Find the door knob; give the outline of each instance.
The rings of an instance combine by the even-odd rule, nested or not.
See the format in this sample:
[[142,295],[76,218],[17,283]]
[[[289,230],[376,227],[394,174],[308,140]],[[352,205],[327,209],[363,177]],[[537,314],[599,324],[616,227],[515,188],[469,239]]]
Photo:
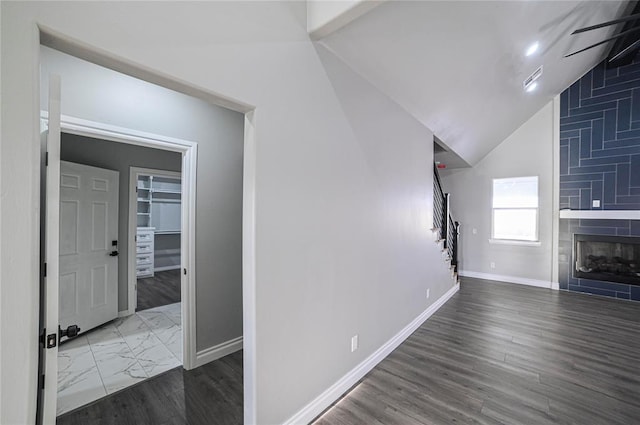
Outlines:
[[117,245],[117,240],[112,240],[112,246],[114,250],[108,255],[114,257],[117,256],[118,256]]

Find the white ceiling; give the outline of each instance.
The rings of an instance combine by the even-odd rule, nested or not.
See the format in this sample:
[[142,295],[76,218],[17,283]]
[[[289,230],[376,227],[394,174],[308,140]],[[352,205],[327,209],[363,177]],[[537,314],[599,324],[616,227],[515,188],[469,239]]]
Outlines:
[[[620,17],[627,5],[625,1],[388,1],[320,41],[321,43],[427,126],[451,149],[473,166],[543,106],[601,60],[606,52],[606,45],[565,59],[564,55],[602,40],[611,35],[616,28],[610,27],[571,36],[572,30]],[[545,67],[536,92],[524,93],[522,82],[540,65]],[[541,44],[538,53],[527,58],[524,53],[535,40]]]

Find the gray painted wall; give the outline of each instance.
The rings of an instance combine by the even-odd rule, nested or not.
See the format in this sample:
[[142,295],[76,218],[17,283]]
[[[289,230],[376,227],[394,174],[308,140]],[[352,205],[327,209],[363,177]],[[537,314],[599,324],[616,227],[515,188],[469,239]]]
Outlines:
[[[462,224],[460,239],[462,249],[459,260],[461,272],[472,272],[534,280],[550,284],[552,267],[553,138],[553,102],[550,102],[472,168],[448,170],[441,173],[444,190],[451,193],[451,205],[454,216]],[[492,178],[539,176],[539,234],[540,246],[528,246],[493,244],[489,242],[491,235]],[[491,268],[491,262],[495,263],[495,268]]]
[[[129,188],[130,166],[181,172],[182,157],[178,153],[107,141],[63,133],[61,139],[61,159],[67,161],[113,170],[119,171],[119,209],[118,214],[119,226],[118,239],[120,252],[118,270],[118,310],[123,311],[128,309],[128,236],[129,214]],[[167,249],[165,245],[157,247],[161,249]]]
[[[248,369],[244,378],[256,382],[246,393],[247,423],[281,424],[362,363],[454,285],[431,232],[433,133],[330,53],[310,41],[305,29],[305,2],[263,2],[121,2],[116,7],[110,2],[2,2],[2,115],[0,168],[2,237],[0,257],[2,337],[14,343],[0,345],[2,369],[0,423],[34,423],[37,376],[37,325],[39,148],[37,126],[37,34],[34,22],[133,65],[140,75],[156,75],[255,105],[255,247],[256,263],[255,338],[246,338]],[[209,199],[218,189],[238,181],[227,172],[216,143],[226,141],[234,148],[241,132],[241,116],[231,130],[218,115],[179,105],[163,115],[155,97],[131,96],[116,109],[101,110],[94,103],[113,104],[108,88],[93,84],[76,87],[75,76],[63,80],[63,110],[86,118],[168,134],[188,138],[199,142],[198,252],[205,254],[198,264],[198,344],[213,345],[217,315],[232,311],[241,316],[241,291],[232,286],[237,302],[224,295],[217,273],[236,265],[234,253],[240,251],[240,241],[207,251],[226,232],[238,234],[239,230],[213,229],[213,218],[228,213],[241,220],[240,206]],[[64,100],[72,93],[104,93],[90,102]],[[219,130],[200,139],[195,122]],[[361,347],[352,354],[349,339],[357,332]],[[134,120],[131,113],[152,118]],[[201,276],[200,269],[213,272]]]
[[[198,157],[196,199],[196,278],[197,350],[208,348],[242,335],[242,185],[244,118],[242,114],[210,104],[201,100],[121,74],[46,47],[41,47],[41,99],[47,99],[48,82],[45,77],[50,74],[57,74],[62,76],[62,114],[137,130],[198,142]],[[127,302],[127,293],[119,293],[119,305],[122,310]]]

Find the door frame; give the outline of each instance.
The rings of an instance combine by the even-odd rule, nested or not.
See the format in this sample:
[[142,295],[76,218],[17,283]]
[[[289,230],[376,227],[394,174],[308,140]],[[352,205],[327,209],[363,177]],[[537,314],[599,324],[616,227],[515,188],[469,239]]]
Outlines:
[[[125,316],[135,313],[137,306],[137,295],[136,256],[136,247],[137,221],[137,197],[135,189],[137,184],[137,178],[138,174],[151,174],[149,175],[177,178],[182,178],[182,172],[131,166],[129,172],[129,199],[128,218],[129,222],[128,235],[128,256],[127,260],[128,264],[128,310],[119,312],[119,316]],[[183,202],[181,197],[181,223],[184,212]],[[181,262],[179,269],[184,269]],[[182,233],[181,235],[181,245],[182,243]]]
[[[243,415],[245,424],[255,424],[257,417],[257,328],[257,289],[256,256],[257,252],[256,221],[258,125],[259,109],[253,104],[176,79],[152,69],[140,67],[139,63],[123,59],[62,33],[53,30],[39,22],[34,22],[31,49],[33,58],[32,67],[37,71],[39,64],[39,46],[44,45],[74,56],[148,82],[152,82],[166,88],[170,88],[222,107],[244,114],[243,161],[242,256],[243,338]],[[190,320],[193,331],[191,337],[192,357],[195,350],[195,310],[185,317]],[[34,113],[33,134],[40,134],[37,117],[41,107],[36,100],[33,106]],[[40,88],[40,74],[34,71],[32,79],[33,87]],[[44,163],[44,152],[39,159],[34,158],[33,166],[37,167]],[[195,298],[195,281],[189,285],[190,297]],[[196,150],[194,150],[192,161],[195,181]],[[195,271],[195,255],[188,266]],[[32,337],[39,338],[38,332],[34,332]],[[195,228],[195,221],[189,224]],[[37,371],[35,365],[31,373]],[[38,387],[41,380],[38,374]],[[32,142],[39,144],[39,139]],[[192,201],[195,206],[195,195]]]
[[[60,145],[61,77],[56,75],[49,75],[48,111],[53,119],[40,120],[40,130],[45,130],[46,138],[44,158],[45,176],[44,196],[45,204],[40,206],[41,213],[44,214],[43,222],[45,227],[41,234],[45,240],[40,242],[44,246],[41,269],[41,291],[40,296],[41,310],[44,314],[43,326],[39,329],[41,348],[39,362],[42,366],[44,374],[39,377],[38,383],[43,392],[39,392],[41,399],[37,404],[43,407],[36,419],[37,424],[55,422],[57,399],[59,320],[59,233],[60,193]],[[45,380],[46,374],[52,375],[56,378],[53,384],[51,379]],[[48,335],[45,329],[49,329]],[[56,394],[52,394],[55,388]]]
[[[66,133],[144,147],[176,152],[182,155],[182,192],[181,214],[181,267],[183,271],[181,275],[181,304],[183,344],[183,367],[188,370],[196,367],[196,317],[195,240],[196,173],[197,169],[197,143],[185,140],[82,119],[65,115],[61,115],[60,131]],[[59,200],[47,200],[48,211],[52,211],[59,206]],[[132,235],[130,221],[128,244],[131,255],[132,243],[135,252],[135,239]],[[41,115],[42,120],[48,122],[48,114],[43,111]],[[118,313],[126,315],[130,312],[131,301],[129,298],[128,310]],[[59,158],[50,158],[49,167],[53,161],[59,166]],[[47,242],[59,244],[59,234],[56,240]],[[133,270],[129,267],[129,282]]]

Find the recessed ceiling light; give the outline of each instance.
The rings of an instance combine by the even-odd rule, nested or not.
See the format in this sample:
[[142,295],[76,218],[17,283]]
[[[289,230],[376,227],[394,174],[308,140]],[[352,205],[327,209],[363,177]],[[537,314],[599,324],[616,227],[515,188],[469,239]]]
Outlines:
[[538,49],[539,48],[539,44],[540,43],[536,42],[531,45],[530,45],[526,51],[526,56],[530,56],[534,54]]
[[538,84],[537,82],[533,82],[526,88],[526,92],[532,92],[536,89]]

